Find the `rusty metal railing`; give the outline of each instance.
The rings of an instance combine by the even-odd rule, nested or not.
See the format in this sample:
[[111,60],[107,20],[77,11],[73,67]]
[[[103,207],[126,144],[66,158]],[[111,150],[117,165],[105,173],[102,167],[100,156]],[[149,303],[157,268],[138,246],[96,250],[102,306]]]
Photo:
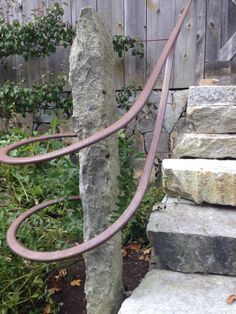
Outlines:
[[[125,211],[112,225],[95,237],[83,243],[73,247],[59,251],[43,252],[34,251],[26,248],[19,243],[16,237],[17,230],[26,219],[38,211],[47,207],[63,201],[61,198],[45,202],[35,206],[21,214],[12,224],[9,228],[7,234],[7,241],[9,246],[13,252],[26,259],[44,262],[49,262],[61,260],[75,256],[89,251],[107,241],[124,227],[136,211],[146,191],[151,173],[164,119],[170,83],[175,43],[184,21],[188,13],[192,0],[187,0],[183,11],[163,50],[163,51],[154,68],[142,92],[129,111],[118,121],[106,128],[87,138],[69,146],[49,153],[30,157],[13,157],[9,156],[10,152],[20,147],[32,143],[52,139],[68,137],[75,137],[78,135],[71,133],[50,135],[27,139],[0,149],[0,162],[13,165],[17,165],[34,163],[38,163],[50,160],[78,151],[83,148],[91,145],[109,136],[125,126],[139,113],[152,91],[164,65],[166,63],[164,79],[161,99],[150,148],[146,160],[143,172],[133,199]],[[79,196],[71,196],[68,200],[79,200]]]

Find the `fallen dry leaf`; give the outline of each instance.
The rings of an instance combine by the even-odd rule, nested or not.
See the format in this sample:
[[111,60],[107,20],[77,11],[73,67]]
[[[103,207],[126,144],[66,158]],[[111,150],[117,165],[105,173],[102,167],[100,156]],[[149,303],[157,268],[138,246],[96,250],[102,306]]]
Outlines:
[[81,281],[83,280],[77,279],[72,281],[71,280],[70,285],[74,287],[75,286],[80,286],[81,285]]
[[136,252],[140,250],[141,246],[141,244],[139,243],[131,243],[125,246],[126,251],[127,250],[136,251]]
[[139,258],[139,260],[148,261],[150,260],[151,250],[151,248],[149,248],[144,250],[143,249],[143,253]]
[[139,260],[143,260],[144,261],[145,260],[145,256],[143,255],[142,254],[139,258]]
[[143,255],[150,255],[151,253],[151,248],[149,248],[143,251]]
[[149,261],[150,260],[150,256],[148,255],[143,255],[139,257],[139,260],[145,261]]
[[232,304],[235,300],[236,302],[236,295],[233,295],[233,294],[229,296],[227,300],[227,303],[230,304]]
[[43,312],[43,314],[54,314],[54,311],[52,305],[49,304],[45,306]]
[[64,278],[67,274],[67,270],[65,269],[61,269],[58,274],[59,275],[54,276],[54,277],[57,281],[62,278]]
[[121,252],[123,257],[127,257],[128,255],[128,253],[126,249],[122,249]]

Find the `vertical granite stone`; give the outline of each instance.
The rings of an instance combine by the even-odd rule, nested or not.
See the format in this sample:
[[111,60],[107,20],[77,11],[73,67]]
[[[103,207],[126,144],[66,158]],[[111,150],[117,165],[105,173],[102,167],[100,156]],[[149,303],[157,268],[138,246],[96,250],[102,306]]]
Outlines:
[[[111,36],[100,16],[89,8],[83,8],[77,27],[77,35],[72,46],[70,58],[70,82],[72,89],[75,129],[81,139],[95,133],[111,124],[114,118],[116,105],[113,77],[114,69],[114,60]],[[110,224],[112,213],[114,213],[118,190],[117,177],[119,173],[118,156],[118,145],[116,135],[84,149],[80,152],[80,193],[84,211],[84,240],[87,241],[101,232]],[[117,313],[122,300],[122,282],[121,278],[122,272],[121,239],[122,235],[118,234],[109,241],[85,255],[86,269],[86,282],[85,289],[87,301],[87,314],[104,314]]]

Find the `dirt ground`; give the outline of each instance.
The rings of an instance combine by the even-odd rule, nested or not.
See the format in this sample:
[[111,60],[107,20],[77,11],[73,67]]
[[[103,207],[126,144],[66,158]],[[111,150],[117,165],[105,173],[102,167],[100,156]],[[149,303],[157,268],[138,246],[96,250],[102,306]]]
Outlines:
[[[54,293],[53,299],[58,303],[64,303],[60,310],[59,314],[86,314],[86,300],[84,291],[85,275],[85,266],[82,258],[71,265],[65,269],[56,274],[53,274],[50,280],[50,287]],[[147,256],[143,255],[143,249],[138,251],[133,251],[125,252],[123,259],[123,276],[124,298],[133,290],[138,286],[142,279],[148,271],[149,264]]]

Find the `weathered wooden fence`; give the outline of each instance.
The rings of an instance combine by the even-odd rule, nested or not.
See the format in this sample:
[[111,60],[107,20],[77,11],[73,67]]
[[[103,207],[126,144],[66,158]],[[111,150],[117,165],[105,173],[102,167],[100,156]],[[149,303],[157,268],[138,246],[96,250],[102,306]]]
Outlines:
[[[9,22],[17,19],[23,22],[28,21],[32,16],[32,10],[39,8],[43,10],[57,2],[61,3],[65,11],[64,20],[75,25],[79,17],[81,8],[85,6],[91,6],[97,11],[104,16],[113,34],[122,34],[141,39],[145,47],[145,57],[141,59],[128,53],[121,59],[117,57],[115,69],[117,90],[133,81],[142,87],[174,26],[183,7],[185,0],[58,0],[0,0],[1,13]],[[206,77],[219,77],[223,84],[236,84],[236,60],[232,58],[235,53],[236,29],[236,0],[194,0],[189,14],[178,40],[175,58],[171,88],[185,88],[196,83],[200,79]],[[18,81],[24,76],[27,80],[29,86],[40,79],[41,75],[50,72],[56,73],[60,70],[68,73],[68,59],[70,48],[58,47],[56,53],[48,58],[35,58],[26,62],[19,56],[8,57],[5,64],[0,65],[0,84],[8,79]],[[157,84],[157,88],[161,86],[161,77]]]

